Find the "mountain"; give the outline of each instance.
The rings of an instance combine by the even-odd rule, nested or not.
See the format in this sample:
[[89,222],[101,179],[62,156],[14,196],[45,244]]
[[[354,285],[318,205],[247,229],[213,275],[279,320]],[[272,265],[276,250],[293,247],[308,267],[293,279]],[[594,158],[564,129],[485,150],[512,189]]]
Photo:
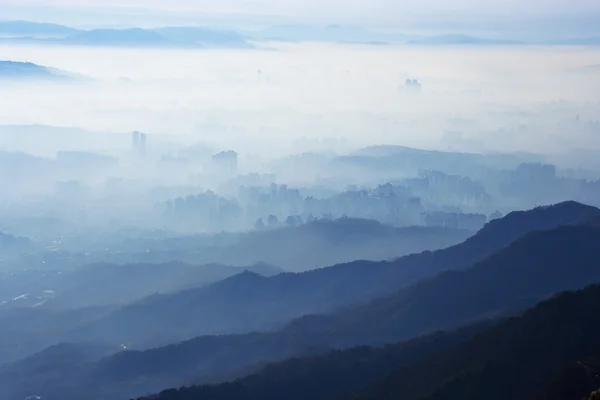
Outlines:
[[[153,294],[176,292],[184,289],[201,287],[238,274],[247,270],[266,276],[271,276],[284,272],[282,269],[265,264],[259,264],[247,267],[232,267],[218,264],[192,265],[176,262],[156,264],[129,264],[125,265],[105,264],[95,264],[79,268],[74,271],[62,274],[53,278],[51,283],[55,298],[45,304],[45,308],[62,309],[72,308],[75,304],[80,307],[127,304]],[[50,283],[47,279],[45,283],[46,289]]]
[[600,388],[600,352],[594,356],[579,359],[572,362],[553,378],[539,393],[534,400],[580,400],[589,398],[586,395],[595,390]]
[[64,37],[76,34],[79,30],[65,26],[49,23],[41,23],[25,21],[5,21],[0,23],[0,36],[11,37]]
[[458,34],[447,34],[449,35],[434,36],[411,40],[409,43],[413,44],[430,45],[519,45],[524,43],[520,41],[496,39],[489,39],[466,35]]
[[566,45],[589,46],[593,46],[600,45],[600,36],[592,36],[590,37],[579,37],[564,39],[556,40],[551,44],[562,45]]
[[[62,39],[59,43],[95,46],[119,46],[152,47],[167,47],[180,45],[184,46],[184,44],[175,43],[156,32],[137,28],[129,29],[98,29],[81,32],[75,35]],[[191,44],[185,44],[186,47]]]
[[0,232],[0,260],[4,256],[11,254],[26,252],[35,249],[35,245],[29,238],[16,237],[12,235]]
[[[0,366],[0,397],[7,400],[28,398],[26,399],[36,398],[35,389],[27,384],[18,380],[25,376],[34,376],[41,381],[56,379],[57,371],[69,373],[70,379],[77,379],[81,370],[89,363],[116,352],[120,348],[94,343],[80,343],[76,344],[62,344],[56,345],[20,361],[11,364],[10,370]],[[65,390],[69,385],[65,382],[61,387],[61,392],[67,396],[61,398],[77,398],[72,396]],[[51,400],[52,397],[43,396]],[[22,393],[16,396],[15,392]]]
[[592,260],[600,255],[600,229],[587,226],[564,226],[554,230],[534,232],[523,237],[464,271],[447,271],[402,290],[391,296],[327,316],[308,317],[295,321],[286,328],[306,338],[314,335],[314,342],[329,336],[335,337],[335,345],[346,346],[367,343],[378,344],[405,339],[441,329],[451,329],[481,319],[498,317],[523,309],[556,292],[581,288],[591,283],[600,282],[600,268]]
[[198,27],[165,27],[153,30],[170,41],[182,43],[196,43],[206,47],[220,47],[243,48],[253,48],[254,46],[249,42],[245,36],[235,31],[215,30]]
[[[345,348],[361,345],[379,345],[413,338],[443,329],[452,329],[479,321],[516,313],[559,291],[580,288],[594,282],[600,282],[600,268],[596,262],[600,254],[600,229],[584,225],[580,226],[565,226],[549,231],[538,231],[527,235],[463,271],[449,271],[401,290],[393,295],[364,304],[324,315],[303,317],[274,332],[201,337],[180,343],[145,351],[130,351],[119,353],[86,366],[85,386],[92,399],[107,396],[131,396],[191,382],[210,381],[220,376],[232,375],[259,363],[281,360],[312,349],[318,353],[330,348]],[[244,284],[262,282],[264,278],[244,273],[242,283],[235,281],[227,283],[230,292],[223,292],[223,296],[240,291],[245,299],[250,299]],[[57,381],[49,382],[39,387],[44,391],[55,391]],[[166,319],[163,324],[174,326],[181,321]]]
[[377,169],[379,171],[385,171],[391,168],[402,168],[415,171],[431,169],[445,172],[449,174],[456,174],[466,176],[470,176],[474,166],[491,167],[502,169],[512,169],[524,162],[536,162],[540,160],[539,156],[527,153],[495,154],[489,154],[426,150],[394,145],[375,145],[360,149],[348,155],[337,157],[337,162],[346,165],[355,165],[365,168]]
[[284,265],[288,270],[298,272],[359,260],[380,261],[394,259],[408,254],[431,250],[436,250],[460,243],[472,235],[471,231],[458,229],[431,227],[394,227],[372,220],[353,218],[341,218],[334,220],[319,220],[295,227],[286,227],[241,235],[236,243],[223,249],[222,260],[227,263],[238,265],[243,261],[250,262],[264,261],[275,265]]
[[535,398],[542,387],[559,371],[566,365],[588,358],[590,354],[600,354],[600,343],[597,339],[600,332],[600,314],[593,311],[600,303],[600,286],[593,286],[584,290],[564,293],[548,301],[542,303],[519,318],[513,319],[475,338],[440,357],[436,357],[411,368],[401,368],[375,385],[363,395],[356,397],[363,399],[396,399],[399,393],[408,400],[419,398],[425,400],[441,399],[450,400]]
[[[447,270],[468,268],[496,250],[501,249],[522,234],[537,229],[545,229],[595,218],[600,210],[571,202],[524,212],[516,212],[486,225],[481,231],[461,244],[443,250],[407,256],[391,262],[354,262],[302,273],[289,273],[266,277],[251,273],[244,273],[207,286],[170,294],[153,296],[119,309],[68,337],[73,340],[90,337],[119,343],[123,342],[134,343],[139,349],[189,339],[199,335],[241,333],[276,328],[293,319],[305,315],[331,312],[337,309],[366,302],[390,294],[419,280]],[[350,319],[344,313],[337,324],[349,323]],[[178,329],[163,330],[165,321]],[[464,277],[459,274],[448,274],[449,279]],[[500,262],[487,268],[502,269]],[[517,262],[519,254],[508,252]],[[544,235],[539,241],[552,240]],[[588,233],[576,230],[582,237]],[[314,329],[310,317],[307,324]],[[556,290],[569,288],[559,285]],[[340,332],[339,337],[344,338],[346,333]],[[391,307],[381,304],[376,307]]]
[[233,31],[208,29],[199,27],[164,27],[153,29],[132,28],[124,29],[104,29],[80,30],[60,25],[22,21],[0,22],[0,40],[4,41],[20,43],[77,45],[96,46],[158,47],[202,48],[207,47],[254,48],[248,37]]
[[408,37],[400,34],[390,34],[374,32],[358,27],[334,25],[324,26],[290,25],[277,25],[256,31],[246,32],[250,36],[262,40],[293,41],[346,42],[362,43],[375,42],[400,42]]
[[62,342],[61,338],[65,331],[72,330],[90,323],[109,314],[114,309],[110,307],[103,307],[81,308],[74,310],[63,311],[45,310],[38,307],[31,307],[20,309],[0,309],[0,365],[14,361],[29,356],[46,348]]
[[452,332],[439,332],[405,342],[374,348],[364,346],[343,350],[325,351],[323,355],[311,356],[299,356],[277,363],[255,366],[253,371],[243,378],[227,383],[210,386],[193,386],[186,388],[168,390],[156,395],[144,399],[176,400],[199,399],[271,399],[302,400],[306,399],[321,400],[338,398],[339,393],[357,390],[404,365],[410,365],[424,358],[452,348],[494,325],[491,321],[474,325]]
[[286,226],[270,229],[240,233],[178,237],[151,241],[141,240],[135,243],[129,242],[124,245],[125,251],[118,251],[113,262],[155,262],[179,260],[191,263],[215,263],[243,266],[263,262],[270,264],[285,266],[286,270],[300,272],[357,260],[380,261],[394,259],[408,254],[429,250],[436,250],[460,243],[473,234],[473,231],[438,227],[404,227],[398,228],[372,220],[353,218],[341,218],[336,220],[319,220],[298,226]]
[[[51,371],[56,365],[57,360],[62,366],[60,367],[75,368],[79,365],[99,360],[122,349],[121,347],[111,346],[94,343],[64,343],[52,346],[40,352],[12,364],[10,372],[16,375],[27,374],[35,374],[42,370],[46,370]],[[47,364],[49,360],[53,360],[51,364]]]
[[71,81],[77,78],[76,76],[68,72],[56,69],[27,62],[4,61],[0,61],[0,79],[21,80],[38,80],[62,82]]
[[[590,353],[600,354],[600,313],[594,312],[600,305],[600,286],[595,285],[576,292],[566,292],[541,303],[522,315],[490,327],[467,340],[458,340],[452,345],[454,337],[444,333],[381,349],[360,348],[334,352],[322,357],[292,360],[270,366],[258,373],[231,383],[171,390],[145,399],[162,400],[214,399],[225,400],[242,399],[246,400],[293,399],[338,399],[471,400],[535,399],[542,388],[564,366],[587,358]],[[579,400],[583,397],[566,396],[560,400]],[[358,390],[354,389],[359,385],[365,386]]]
[[39,272],[29,273],[25,271],[4,276],[0,282],[0,364],[22,358],[53,344],[64,342],[66,332],[80,329],[105,318],[122,304],[127,304],[149,295],[160,293],[167,293],[192,287],[199,287],[237,274],[247,269],[270,277],[283,271],[278,268],[267,265],[257,265],[244,268],[215,265],[204,265],[198,266],[179,263],[166,263],[164,264],[134,264],[128,265],[98,264],[81,267],[73,271],[49,272],[40,276]]

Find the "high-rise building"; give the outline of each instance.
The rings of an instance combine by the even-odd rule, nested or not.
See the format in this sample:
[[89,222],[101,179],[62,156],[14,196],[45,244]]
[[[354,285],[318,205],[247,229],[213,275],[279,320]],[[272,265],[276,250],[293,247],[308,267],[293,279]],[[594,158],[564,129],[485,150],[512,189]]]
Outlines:
[[135,130],[132,134],[132,151],[137,154],[144,154],[146,150],[147,135],[144,133],[136,131]]
[[139,152],[143,154],[145,154],[146,150],[147,135],[144,133],[140,133],[139,146]]

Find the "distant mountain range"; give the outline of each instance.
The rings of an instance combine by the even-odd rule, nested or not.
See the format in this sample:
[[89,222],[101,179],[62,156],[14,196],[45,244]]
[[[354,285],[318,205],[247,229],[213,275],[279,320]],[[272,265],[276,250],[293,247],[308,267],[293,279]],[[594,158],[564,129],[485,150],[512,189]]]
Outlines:
[[[474,231],[439,227],[395,227],[372,220],[356,218],[341,218],[334,220],[318,220],[297,226],[283,226],[275,228],[221,236],[223,243],[217,245],[211,242],[204,244],[201,237],[190,236],[178,237],[144,243],[144,251],[151,248],[151,254],[133,254],[137,261],[169,261],[176,257],[190,263],[210,263],[215,262],[228,265],[250,265],[259,262],[264,262],[275,265],[284,265],[289,272],[301,272],[356,260],[383,261],[426,250],[436,250],[460,243],[472,235]],[[193,251],[180,251],[179,249],[190,248],[189,243],[196,243]]]
[[49,67],[39,65],[28,62],[0,61],[0,79],[21,80],[21,79],[32,80],[38,80],[60,82],[74,81],[83,79],[83,77],[73,74],[69,72]]
[[[81,267],[72,272],[62,270],[60,274],[49,273],[41,280],[32,279],[33,274],[29,274],[25,271],[5,277],[0,282],[0,364],[23,357],[52,344],[60,343],[66,332],[97,323],[125,304],[132,303],[146,296],[171,293],[191,288],[199,288],[246,271],[267,276],[276,275],[284,271],[276,267],[262,264],[245,267],[232,267],[214,264],[206,265],[190,265],[172,262],[161,264],[131,264],[127,265],[99,264]],[[28,343],[25,348],[12,348],[10,342],[6,338],[18,331],[29,333],[20,337],[21,343]],[[7,241],[0,234],[0,250],[4,255],[9,254],[14,245],[14,239],[9,239],[10,246],[2,243]],[[38,329],[54,320],[62,320],[61,325],[39,331]],[[73,309],[75,303],[77,308]]]
[[221,30],[190,26],[184,27],[164,27],[153,29],[132,28],[128,29],[101,29],[85,30],[54,24],[19,21],[0,22],[0,40],[24,43],[65,44],[96,46],[132,46],[200,48],[208,47],[255,48],[254,42],[271,41],[279,41],[298,42],[303,41],[369,44],[470,45],[516,45],[529,44],[592,45],[600,44],[600,37],[582,37],[559,39],[548,42],[531,42],[489,37],[485,38],[457,33],[431,36],[371,31],[360,27],[332,25],[328,26],[288,25],[278,25],[258,30],[238,32],[231,30]]
[[374,32],[358,27],[349,27],[334,25],[320,27],[301,25],[278,25],[259,30],[245,32],[249,36],[261,40],[288,41],[316,41],[366,43],[370,42],[385,43],[394,43],[403,42],[410,36],[399,34],[391,34]]
[[[217,264],[191,265],[178,262],[156,264],[144,263],[122,265],[103,263],[83,266],[73,271],[66,271],[48,276],[43,282],[31,283],[26,273],[20,273],[22,284],[17,277],[12,277],[10,285],[5,282],[0,284],[0,289],[10,293],[9,288],[17,288],[22,287],[20,293],[27,291],[29,297],[36,303],[36,294],[43,294],[45,289],[52,288],[52,296],[47,298],[43,305],[43,309],[60,310],[68,310],[76,303],[79,308],[129,304],[150,295],[171,293],[191,288],[198,288],[248,271],[265,276],[271,276],[286,272],[282,269],[266,264],[257,264],[245,267],[234,267]],[[31,300],[25,298],[20,301],[11,301],[0,305],[0,319],[4,309],[16,307],[26,307]],[[0,251],[5,249],[3,237],[0,233]],[[3,292],[0,301],[7,300]]]
[[407,42],[411,44],[430,45],[521,45],[526,43],[514,40],[490,39],[466,35],[455,34],[453,35],[444,35],[412,39]]
[[[600,270],[593,260],[600,255],[600,230],[583,226],[560,228],[554,231],[533,233],[465,272],[447,273],[404,290],[391,297],[329,316],[312,317],[297,321],[269,339],[255,337],[252,346],[259,346],[265,353],[279,346],[280,358],[284,358],[295,341],[299,350],[311,346],[322,349],[329,347],[349,347],[364,344],[379,345],[442,329],[450,329],[477,321],[509,315],[531,306],[541,299],[565,289],[584,287],[589,283],[600,282]],[[505,368],[504,360],[517,364],[531,343],[531,356],[525,358],[533,371],[540,370],[546,375],[520,387],[524,392],[538,390],[570,359],[590,355],[587,351],[600,352],[600,344],[595,342],[595,350],[589,347],[600,326],[598,316],[591,316],[592,304],[600,302],[599,290],[597,286],[574,304],[566,303],[568,310],[561,306],[553,306],[555,315],[548,314],[545,304],[523,323],[510,321],[498,328],[492,328],[484,339],[475,339],[450,357],[441,373],[437,367],[444,359],[431,358],[430,362],[413,375],[412,366],[399,370],[397,375],[368,390],[365,398],[382,399],[419,399],[426,395],[434,399],[481,399],[484,389],[467,397],[460,396],[466,389],[441,386],[449,379],[456,379],[455,386],[469,384],[461,375],[478,374],[483,383],[500,373],[507,374],[516,385],[527,369]],[[288,376],[280,366],[275,365],[263,374],[233,383],[189,392],[202,399],[275,399],[285,393],[288,398],[330,399],[339,397],[320,395],[319,386],[328,380],[327,372],[337,382],[336,389],[342,392],[347,386],[344,374],[345,363],[337,366],[306,364],[297,361],[284,364],[290,376],[297,376],[303,384],[285,387],[277,383]],[[169,365],[171,371],[185,364],[162,354],[160,360],[149,361],[153,351],[140,355],[139,364]],[[354,362],[349,366],[365,373],[370,370],[364,351],[354,349]],[[394,357],[389,347],[379,353],[378,362],[389,362],[395,369],[402,365],[385,357]],[[488,361],[499,360],[498,369],[480,370],[482,361],[477,356],[482,357]],[[511,387],[504,387],[500,392],[509,395],[492,397],[496,399],[517,398]],[[249,356],[243,349],[247,344],[228,349],[242,359]],[[201,345],[199,341],[185,344],[179,349],[171,347],[173,354],[192,350],[192,344]],[[439,384],[440,393],[457,390],[452,397],[434,397]],[[544,349],[559,349],[563,346],[565,353],[559,357],[554,351],[544,356]],[[532,322],[535,327],[527,339],[519,338],[520,333],[531,328]],[[370,376],[353,375],[350,384]],[[130,366],[131,359],[118,361]],[[338,398],[364,398],[360,395]],[[539,343],[552,338],[557,342]],[[337,358],[340,353],[333,353],[330,357]],[[232,338],[230,345],[241,338]],[[314,374],[312,380],[304,374]],[[550,332],[545,337],[540,332]],[[219,353],[208,352],[214,357]]]
[[165,47],[173,46],[175,44],[158,33],[138,28],[124,29],[120,30],[112,29],[98,29],[80,32],[62,39],[57,39],[57,42],[64,44],[72,44],[92,46],[114,46]]
[[394,145],[377,145],[363,148],[348,155],[337,157],[336,162],[346,166],[359,166],[362,170],[372,168],[378,170],[388,170],[393,164],[395,169],[405,167],[409,169],[417,164],[417,168],[448,171],[446,173],[458,174],[468,176],[468,171],[473,165],[492,166],[502,169],[507,168],[512,169],[525,162],[539,162],[543,159],[538,155],[523,153],[499,153],[495,154],[463,153],[434,150],[426,150]]
[[[217,334],[261,330],[279,326],[292,319],[303,315],[330,312],[336,309],[365,302],[390,294],[419,280],[447,270],[467,268],[516,239],[524,233],[539,229],[551,229],[558,226],[600,217],[599,209],[574,203],[564,203],[557,206],[510,214],[503,219],[493,221],[478,233],[461,244],[433,252],[425,252],[386,262],[357,261],[298,274],[288,273],[267,278],[250,272],[234,276],[209,286],[163,296],[154,296],[115,311],[106,317],[73,333],[77,339],[87,337],[114,342],[133,342],[142,347],[183,340],[202,334]],[[176,330],[162,330],[164,320],[179,328]]]
[[[517,313],[560,291],[581,288],[600,281],[600,230],[596,225],[600,210],[572,202],[515,213],[490,223],[476,235],[459,245],[443,250],[413,255],[388,263],[352,263],[299,274],[284,274],[267,279],[251,273],[244,273],[199,290],[192,289],[171,296],[150,298],[112,314],[109,320],[78,314],[89,322],[78,325],[91,327],[98,321],[109,321],[99,334],[129,334],[132,341],[162,329],[173,336],[180,329],[211,324],[226,314],[233,318],[263,318],[281,307],[291,310],[312,302],[323,309],[333,306],[338,309],[326,314],[301,317],[279,330],[261,333],[202,337],[146,351],[127,351],[81,365],[76,373],[57,364],[52,376],[20,373],[10,364],[0,369],[0,388],[11,388],[0,394],[7,398],[25,396],[32,390],[48,397],[127,398],[170,386],[235,378],[256,370],[263,363],[305,354],[324,354],[331,348],[346,348],[358,345],[377,345],[414,338],[443,329],[448,330]],[[591,337],[597,337],[594,307],[596,289],[591,289],[592,297],[576,295],[576,304],[560,302],[566,306],[541,306],[541,311],[525,314],[521,322],[509,322],[491,330],[464,350],[448,357],[414,369],[407,379],[401,376],[381,385],[391,388],[387,397],[380,397],[379,385],[364,393],[370,398],[398,398],[397,394],[406,392],[406,398],[459,399],[463,397],[432,397],[444,382],[455,382],[445,391],[465,391],[463,373],[486,382],[501,373],[513,380],[526,372],[517,367],[518,375],[502,365],[504,358],[490,370],[479,367],[505,353],[512,364],[520,351],[527,355],[527,348],[516,346],[514,352],[508,346],[523,333],[529,342],[539,340],[526,364],[543,372],[542,377],[522,386],[528,392],[542,387],[555,367],[570,362],[567,353],[579,357]],[[273,392],[278,386],[261,386],[261,379],[251,378],[232,385],[233,393],[218,386],[206,389],[199,398],[279,399],[285,391]],[[424,339],[418,347],[426,356],[428,341],[436,350],[469,339],[461,335],[447,340]],[[581,350],[565,347],[565,357],[547,358],[536,351],[580,343]],[[315,396],[320,380],[313,380],[314,385],[302,385],[307,398],[333,398]],[[540,331],[546,325],[559,341],[554,346]],[[510,385],[499,391],[506,398],[515,398]],[[392,360],[376,367],[392,370],[399,365]],[[472,388],[474,395],[465,399],[481,399],[481,388]],[[580,326],[593,327],[588,336],[574,321],[582,321]],[[63,316],[62,323],[72,326],[71,317]],[[569,332],[584,332],[580,335],[569,341]],[[337,382],[347,379],[340,368]],[[318,366],[305,372],[319,374]],[[256,383],[258,392],[247,389]],[[346,299],[346,308],[337,298]],[[29,362],[24,359],[18,370]],[[360,298],[363,304],[352,304]],[[183,317],[174,315],[180,309]]]
[[0,36],[38,37],[64,37],[76,34],[80,32],[80,30],[73,28],[61,25],[49,23],[42,23],[23,21],[0,21]]
[[214,30],[196,27],[172,27],[153,29],[130,28],[126,29],[102,29],[80,30],[53,24],[42,24],[24,21],[13,21],[11,22],[0,23],[0,41],[23,43],[98,46],[151,47],[199,48],[212,47],[253,48],[254,46],[242,35],[232,31]]

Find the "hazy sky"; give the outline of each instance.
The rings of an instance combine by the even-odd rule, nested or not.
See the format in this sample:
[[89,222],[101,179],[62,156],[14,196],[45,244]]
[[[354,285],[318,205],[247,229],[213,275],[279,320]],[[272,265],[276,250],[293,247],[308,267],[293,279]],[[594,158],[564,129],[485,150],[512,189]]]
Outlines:
[[104,8],[109,7],[130,7],[165,10],[187,9],[196,11],[219,12],[238,12],[251,11],[263,13],[270,13],[274,11],[297,12],[324,12],[332,10],[339,11],[345,9],[364,11],[379,8],[379,12],[383,13],[387,10],[396,10],[437,12],[449,10],[481,12],[492,11],[530,11],[538,13],[572,11],[600,8],[598,0],[446,0],[442,1],[438,0],[222,0],[218,1],[208,0],[173,0],[169,1],[157,0],[0,0],[0,4],[27,4],[95,6]]
[[242,17],[263,16],[280,17],[269,22],[288,22],[288,19],[316,19],[335,22],[348,21],[358,24],[369,24],[384,23],[389,26],[402,23],[415,17],[424,18],[424,16],[456,20],[486,18],[502,18],[506,20],[518,20],[525,17],[572,14],[580,13],[583,17],[591,12],[600,12],[600,1],[596,0],[337,0],[173,0],[166,1],[161,0],[0,0],[0,19],[11,19],[15,18],[60,21],[72,17],[73,22],[93,23],[94,19],[105,24],[111,22],[118,24],[124,23],[118,16],[129,15],[144,16],[149,24],[160,20],[171,21],[177,19],[190,22],[195,19],[212,16]]

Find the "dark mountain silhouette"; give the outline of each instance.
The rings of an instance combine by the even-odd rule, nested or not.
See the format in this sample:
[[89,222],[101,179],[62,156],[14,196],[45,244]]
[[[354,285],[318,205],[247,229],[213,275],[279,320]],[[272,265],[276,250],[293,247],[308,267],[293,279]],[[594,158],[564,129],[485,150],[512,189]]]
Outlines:
[[[583,225],[562,227],[548,231],[538,231],[527,235],[464,271],[449,271],[401,290],[394,295],[328,315],[304,317],[276,332],[221,336],[205,336],[177,344],[141,352],[123,352],[89,365],[87,387],[91,393],[133,396],[148,391],[223,375],[263,362],[281,360],[310,349],[345,348],[360,345],[378,345],[412,338],[443,329],[450,329],[477,321],[519,312],[540,300],[562,290],[575,289],[600,281],[600,268],[596,261],[600,256],[600,229]],[[221,283],[231,291],[246,291],[244,284],[269,281],[252,274],[243,274],[240,281],[234,278]],[[49,382],[45,389],[55,391],[55,383]],[[164,326],[176,326],[168,318]]]
[[600,388],[600,352],[597,356],[591,357],[586,357],[573,362],[558,374],[535,396],[535,400],[580,400],[587,399],[590,392]]
[[413,337],[440,329],[450,329],[479,319],[496,317],[525,308],[558,291],[577,289],[600,280],[600,266],[593,260],[600,255],[600,229],[586,226],[565,226],[554,230],[534,232],[525,236],[464,271],[448,271],[404,289],[391,296],[329,315],[304,317],[293,322],[285,328],[307,339],[314,335],[314,343],[326,336],[336,337],[336,346],[349,346],[366,343],[377,344]]
[[[74,333],[73,339],[90,336],[99,339],[120,342],[133,342],[142,348],[188,339],[196,336],[210,334],[240,333],[275,328],[292,319],[303,315],[330,312],[338,308],[358,304],[393,292],[418,280],[445,270],[462,269],[471,265],[495,250],[500,249],[525,232],[594,219],[600,210],[569,201],[555,206],[537,208],[531,211],[513,213],[500,220],[492,221],[477,234],[461,244],[443,250],[408,256],[392,262],[377,263],[367,262],[355,262],[298,274],[281,274],[267,279],[245,273],[207,287],[164,296],[156,296],[116,311],[106,318],[79,332]],[[166,330],[162,328],[167,321],[178,329]],[[555,290],[565,289],[569,287],[559,287]]]
[[[566,292],[539,304],[519,317],[495,325],[465,341],[459,339],[454,345],[450,344],[457,334],[443,333],[380,349],[359,348],[333,352],[321,357],[292,360],[270,366],[258,373],[231,383],[171,390],[144,399],[165,400],[179,400],[200,399],[206,400],[261,399],[387,399],[426,400],[535,399],[539,392],[563,366],[582,360],[587,360],[589,371],[595,371],[595,361],[587,359],[587,354],[600,351],[600,313],[594,312],[600,305],[600,286],[595,285],[576,292]],[[567,397],[558,397],[555,391],[548,399],[581,400],[582,396],[571,397],[571,393],[562,393]]]
[[225,383],[212,386],[199,386],[178,390],[174,389],[166,391],[157,396],[147,397],[160,399],[217,398],[263,399],[311,400],[336,398],[342,392],[357,390],[402,366],[412,364],[424,358],[455,346],[466,341],[495,324],[489,321],[450,332],[439,332],[409,341],[377,348],[371,348],[366,346],[343,350],[324,351],[324,355],[310,356],[298,356],[282,362],[257,367],[248,376],[231,383]]
[[554,205],[538,207],[528,211],[518,211],[510,213],[503,218],[494,220],[486,224],[477,234],[458,245],[435,252],[408,256],[403,259],[397,260],[403,262],[405,268],[412,271],[417,268],[421,277],[447,270],[456,269],[462,269],[509,244],[526,233],[539,230],[549,230],[560,226],[582,224],[600,218],[599,209],[572,201],[568,201]]
[[596,285],[577,292],[568,292],[542,303],[519,318],[513,319],[476,337],[446,354],[408,368],[401,368],[375,385],[358,399],[396,399],[400,392],[405,399],[445,399],[450,400],[491,399],[531,399],[566,365],[585,359],[591,354],[600,353],[600,314],[594,311],[600,304],[600,286]]

